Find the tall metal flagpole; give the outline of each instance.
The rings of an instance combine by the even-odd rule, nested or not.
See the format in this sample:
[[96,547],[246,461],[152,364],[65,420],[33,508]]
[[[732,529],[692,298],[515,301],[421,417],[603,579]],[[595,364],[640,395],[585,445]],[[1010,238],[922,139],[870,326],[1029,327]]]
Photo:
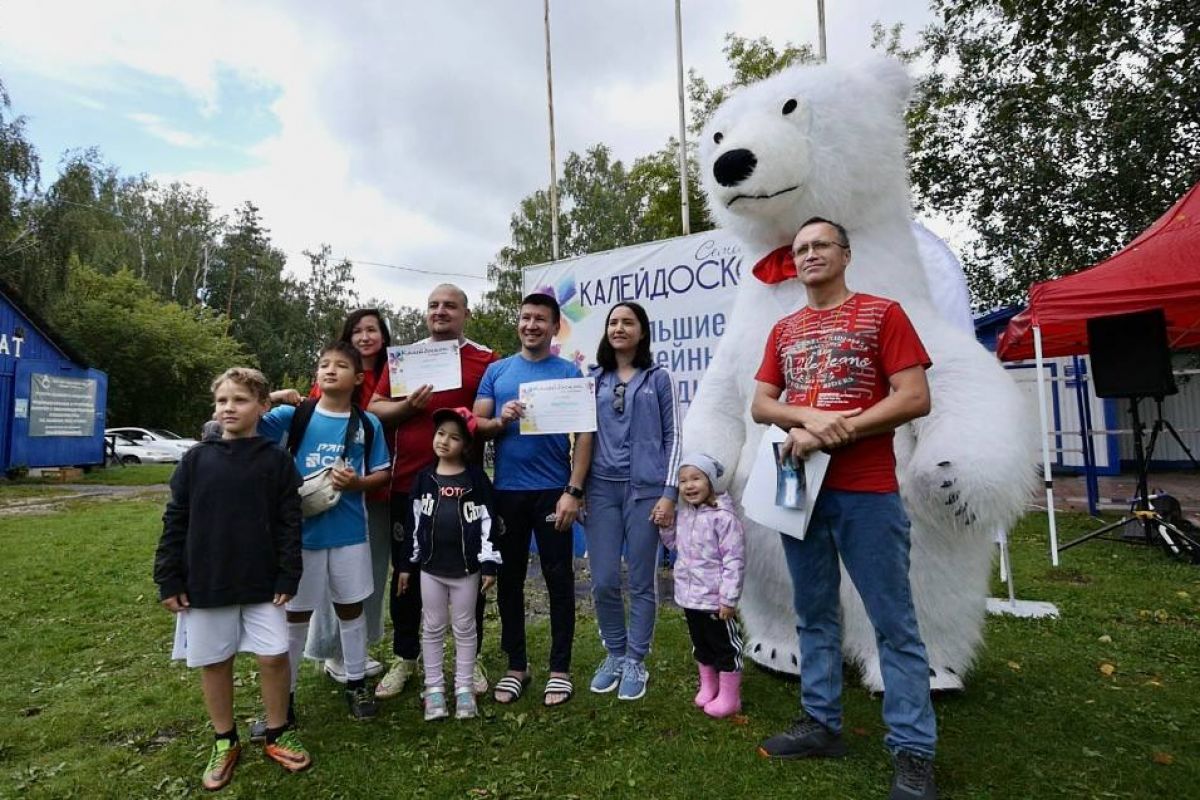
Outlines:
[[818,55],[821,63],[827,62],[826,30],[825,13],[825,4],[824,0],[817,0],[818,22]]
[[676,45],[677,53],[677,76],[679,107],[679,144],[678,165],[680,180],[681,210],[681,227],[683,236],[690,234],[690,212],[689,203],[686,137],[684,80],[682,42],[681,0],[675,0]]
[[557,261],[559,256],[558,202],[557,189],[554,122],[552,80],[549,15],[549,0],[544,0],[544,16],[546,71],[549,127],[550,181],[550,203],[552,246],[552,260]]

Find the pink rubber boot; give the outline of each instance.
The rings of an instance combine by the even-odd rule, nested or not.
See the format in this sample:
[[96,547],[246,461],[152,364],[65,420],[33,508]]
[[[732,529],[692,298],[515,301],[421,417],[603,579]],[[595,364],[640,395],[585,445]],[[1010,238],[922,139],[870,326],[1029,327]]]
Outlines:
[[718,696],[719,684],[718,673],[715,667],[698,663],[699,679],[699,690],[694,699],[695,705],[702,709]]
[[710,716],[717,718],[728,717],[741,711],[741,701],[740,688],[742,673],[738,672],[719,672],[719,691],[717,697],[704,706],[704,712]]

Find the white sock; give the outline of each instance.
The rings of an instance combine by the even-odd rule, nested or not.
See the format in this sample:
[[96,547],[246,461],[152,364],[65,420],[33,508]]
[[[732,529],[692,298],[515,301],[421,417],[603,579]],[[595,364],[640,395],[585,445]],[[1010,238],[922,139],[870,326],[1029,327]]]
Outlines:
[[290,690],[293,694],[297,689],[299,667],[302,660],[309,627],[309,622],[288,622],[288,646],[290,673]]
[[365,675],[367,648],[366,624],[365,615],[361,614],[352,620],[339,620],[339,629],[347,681],[363,679]]

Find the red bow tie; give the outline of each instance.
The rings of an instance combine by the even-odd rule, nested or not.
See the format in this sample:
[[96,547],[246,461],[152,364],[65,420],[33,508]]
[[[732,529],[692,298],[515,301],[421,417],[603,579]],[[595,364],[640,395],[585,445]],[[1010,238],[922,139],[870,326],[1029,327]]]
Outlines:
[[752,271],[753,275],[762,282],[771,285],[780,283],[798,276],[790,245],[784,245],[772,251],[757,262]]

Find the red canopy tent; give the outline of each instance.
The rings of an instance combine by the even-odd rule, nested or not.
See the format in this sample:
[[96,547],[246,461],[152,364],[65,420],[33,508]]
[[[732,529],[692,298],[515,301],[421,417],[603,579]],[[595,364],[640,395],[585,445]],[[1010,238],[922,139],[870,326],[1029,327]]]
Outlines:
[[1200,183],[1190,189],[1175,205],[1121,251],[1094,266],[1074,274],[1031,286],[1029,306],[1013,318],[998,340],[997,353],[1004,362],[1035,357],[1035,328],[1040,330],[1043,358],[1087,353],[1086,321],[1090,318],[1134,312],[1162,307],[1166,315],[1171,349],[1200,348]]
[[1003,361],[1036,358],[1038,401],[1041,422],[1042,460],[1049,524],[1051,561],[1056,567],[1059,562],[1049,448],[1049,434],[1043,358],[1088,353],[1086,321],[1091,318],[1162,308],[1167,319],[1168,340],[1172,349],[1200,348],[1200,184],[1196,185],[1162,216],[1121,251],[1094,266],[1074,274],[1031,286],[1029,306],[1011,320],[997,342],[997,354]]

